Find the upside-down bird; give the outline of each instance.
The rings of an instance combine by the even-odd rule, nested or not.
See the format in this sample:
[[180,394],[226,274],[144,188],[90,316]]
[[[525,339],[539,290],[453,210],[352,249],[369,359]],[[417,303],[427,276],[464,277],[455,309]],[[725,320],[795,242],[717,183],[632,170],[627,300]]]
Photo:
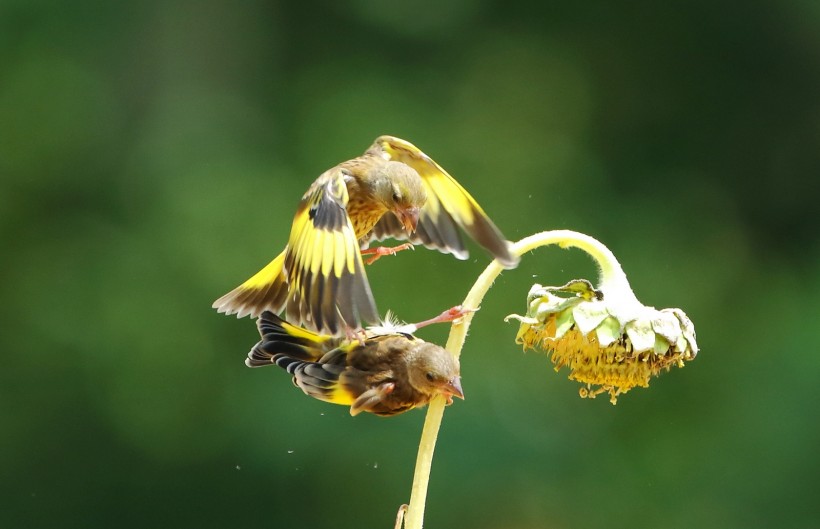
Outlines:
[[[286,320],[324,334],[349,337],[365,323],[377,323],[378,312],[364,269],[362,255],[371,255],[368,264],[385,255],[419,244],[466,260],[468,253],[459,231],[459,227],[487,250],[506,268],[516,267],[519,259],[508,250],[509,243],[469,193],[434,161],[409,142],[390,136],[380,136],[363,155],[335,166],[321,174],[303,196],[295,215],[287,245],[282,253],[255,275],[212,304],[220,312],[255,317],[266,310],[278,314],[286,309]],[[410,243],[393,248],[368,248],[370,242],[386,238],[406,240]]]
[[457,306],[437,317],[415,325],[399,325],[390,322],[367,330],[363,339],[347,339],[318,334],[290,324],[269,311],[264,311],[256,322],[262,339],[251,350],[245,363],[248,367],[277,365],[292,374],[294,384],[303,390],[306,394],[323,401],[349,406],[351,415],[367,412],[382,416],[395,415],[416,407],[425,406],[435,395],[443,395],[450,404],[453,397],[463,398],[458,360],[443,348],[415,337],[412,333],[418,328],[429,323],[453,320],[465,313]]

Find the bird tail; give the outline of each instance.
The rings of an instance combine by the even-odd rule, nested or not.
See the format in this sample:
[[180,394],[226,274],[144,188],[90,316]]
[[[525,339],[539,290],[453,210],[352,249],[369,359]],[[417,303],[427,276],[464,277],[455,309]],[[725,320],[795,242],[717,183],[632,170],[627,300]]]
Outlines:
[[245,362],[248,367],[258,367],[275,364],[292,375],[294,384],[308,395],[320,400],[337,404],[350,405],[354,402],[355,396],[339,382],[346,367],[347,352],[344,347],[336,347],[339,341],[330,336],[320,335],[288,323],[269,311],[265,311],[261,314],[257,323],[262,340],[253,347]]
[[288,323],[270,311],[263,311],[257,321],[257,326],[262,339],[251,350],[246,361],[247,367],[258,367],[267,365],[276,364],[285,369],[293,362],[317,362],[338,342],[331,337],[318,334]]
[[216,300],[212,305],[218,312],[228,314],[237,314],[238,319],[247,315],[255,317],[267,309],[279,314],[285,304],[288,291],[287,279],[284,270],[285,251],[283,252],[256,274],[239,286]]

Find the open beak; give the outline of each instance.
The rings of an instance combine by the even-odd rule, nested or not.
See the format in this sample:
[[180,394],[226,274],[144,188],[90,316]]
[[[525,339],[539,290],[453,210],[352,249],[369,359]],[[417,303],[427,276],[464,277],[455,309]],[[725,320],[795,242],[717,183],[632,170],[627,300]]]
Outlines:
[[457,397],[464,400],[464,395],[463,390],[461,384],[460,376],[454,376],[444,387],[444,391],[448,398],[448,402],[452,402],[452,397]]
[[396,215],[404,228],[408,233],[412,233],[416,230],[419,218],[419,207],[409,207],[407,208],[400,208],[396,210]]

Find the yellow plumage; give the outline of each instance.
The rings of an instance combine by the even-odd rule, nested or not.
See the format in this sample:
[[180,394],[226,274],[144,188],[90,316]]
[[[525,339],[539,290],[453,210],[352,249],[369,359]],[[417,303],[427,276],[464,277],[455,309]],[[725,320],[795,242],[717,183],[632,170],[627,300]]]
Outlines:
[[458,231],[463,230],[485,248],[506,267],[516,267],[518,259],[509,252],[507,241],[468,192],[435,162],[409,142],[389,136],[380,136],[363,155],[335,166],[319,176],[304,195],[294,217],[286,249],[263,269],[238,287],[214,302],[213,307],[224,313],[256,317],[265,309],[277,313],[287,310],[287,319],[326,334],[341,335],[378,320],[378,314],[366,275],[362,255],[371,241],[392,238],[409,241],[466,259],[468,252]]

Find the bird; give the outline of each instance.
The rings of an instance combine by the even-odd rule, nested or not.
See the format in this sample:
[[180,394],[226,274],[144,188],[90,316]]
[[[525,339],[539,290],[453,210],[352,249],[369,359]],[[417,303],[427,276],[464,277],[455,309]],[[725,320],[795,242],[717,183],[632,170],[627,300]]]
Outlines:
[[[256,317],[264,311],[280,314],[284,311],[286,320],[322,334],[349,337],[366,324],[377,324],[379,313],[365,272],[363,255],[369,255],[368,263],[418,244],[465,259],[469,256],[459,228],[487,250],[506,268],[514,268],[520,259],[509,250],[509,243],[473,197],[437,163],[408,141],[387,135],[378,137],[362,156],[340,163],[321,174],[302,197],[294,217],[286,248],[258,273],[214,302],[212,306],[220,313]],[[395,248],[371,247],[369,243],[388,238],[409,241]]]
[[257,320],[257,326],[262,339],[251,349],[245,362],[248,367],[277,365],[292,375],[294,384],[306,394],[322,401],[349,406],[351,415],[367,412],[380,416],[393,416],[426,404],[437,395],[443,395],[451,405],[453,397],[464,399],[458,359],[441,347],[418,338],[412,334],[418,328],[430,323],[454,320],[468,311],[455,307],[432,319],[418,324],[400,325],[388,318],[380,326],[367,329],[363,340],[342,338],[319,334],[289,323],[270,311],[264,311]]

